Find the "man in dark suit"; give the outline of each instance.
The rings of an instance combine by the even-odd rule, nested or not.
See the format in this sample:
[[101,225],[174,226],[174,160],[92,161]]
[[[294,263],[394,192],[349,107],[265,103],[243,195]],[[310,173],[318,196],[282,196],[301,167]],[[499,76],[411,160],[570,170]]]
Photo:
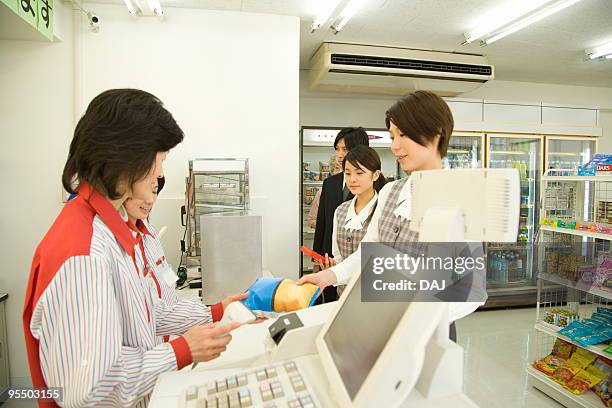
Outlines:
[[[323,183],[315,230],[313,249],[316,252],[323,255],[328,254],[331,258],[332,252],[332,238],[334,214],[337,207],[343,202],[353,198],[344,181],[344,172],[328,177]],[[341,129],[334,142],[334,148],[336,152],[336,159],[338,163],[342,163],[348,151],[358,145],[364,145],[369,146],[369,139],[365,130],[360,127],[355,128],[350,127]],[[317,303],[321,302],[325,303],[337,300],[338,298],[335,286],[329,286],[323,291],[322,295],[318,298]]]

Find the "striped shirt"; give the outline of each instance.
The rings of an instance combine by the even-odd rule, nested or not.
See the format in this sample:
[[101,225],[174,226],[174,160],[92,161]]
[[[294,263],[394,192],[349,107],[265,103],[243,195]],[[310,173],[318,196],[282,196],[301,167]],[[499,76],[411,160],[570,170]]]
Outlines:
[[[220,320],[223,314],[221,302],[209,307],[197,300],[189,301],[179,299],[175,286],[165,281],[164,275],[170,267],[166,259],[163,247],[155,231],[149,223],[143,220],[137,220],[136,224],[128,223],[141,251],[145,254],[146,265],[144,273],[146,280],[148,299],[152,304],[156,305],[155,310],[163,314],[163,322],[159,328],[161,333],[166,335],[158,338],[158,344],[164,341],[168,341],[168,334],[178,335],[182,334],[191,327]],[[152,318],[159,320],[158,315]]]
[[160,343],[158,336],[171,333],[176,326],[162,302],[153,302],[146,287],[151,278],[143,275],[145,262],[137,243],[126,222],[107,199],[86,183],[81,183],[78,196],[65,206],[37,248],[33,259],[24,306],[23,321],[29,365],[34,387],[64,387],[63,402],[39,402],[39,407],[56,407],[60,404],[67,407],[145,407],[158,377],[162,373],[182,368],[192,362],[191,354],[185,338],[179,337],[167,343]]

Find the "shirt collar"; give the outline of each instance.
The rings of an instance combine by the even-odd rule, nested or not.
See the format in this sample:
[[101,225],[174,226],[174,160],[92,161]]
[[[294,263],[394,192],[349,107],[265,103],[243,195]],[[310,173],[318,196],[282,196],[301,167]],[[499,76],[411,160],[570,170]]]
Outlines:
[[402,188],[398,197],[398,204],[403,202],[406,201],[410,201],[411,195],[411,180],[409,177],[408,180],[407,180]]
[[128,220],[127,224],[131,231],[138,234],[153,236],[148,229],[145,224],[142,220],[138,219],[135,224]]
[[143,220],[138,219],[136,222],[136,226],[141,233],[145,235],[153,236],[152,234],[147,227]]
[[109,200],[101,194],[92,186],[85,182],[80,182],[78,189],[78,194],[77,198],[88,202],[104,223],[111,231],[124,250],[129,254],[133,256],[136,242],[130,231],[130,230],[122,216],[121,211],[125,211],[124,209],[116,210]]
[[403,217],[406,221],[411,219],[411,179],[409,178],[404,184],[402,188],[398,197],[396,208],[393,212],[395,216]]
[[358,214],[355,211],[355,207],[357,196],[353,197],[350,202],[346,217],[344,228],[348,230],[361,230],[363,225],[370,215],[375,204],[376,204],[378,196],[377,192],[375,190],[374,196]]

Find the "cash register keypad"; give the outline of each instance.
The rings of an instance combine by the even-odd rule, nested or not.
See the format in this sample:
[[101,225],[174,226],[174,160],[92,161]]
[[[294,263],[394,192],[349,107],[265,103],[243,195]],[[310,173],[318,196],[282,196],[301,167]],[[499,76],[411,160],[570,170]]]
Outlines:
[[188,388],[182,397],[183,407],[188,408],[246,408],[251,407],[274,408],[316,408],[317,405],[310,391],[295,362],[291,361],[284,363],[261,367],[217,380],[201,386],[193,386]]

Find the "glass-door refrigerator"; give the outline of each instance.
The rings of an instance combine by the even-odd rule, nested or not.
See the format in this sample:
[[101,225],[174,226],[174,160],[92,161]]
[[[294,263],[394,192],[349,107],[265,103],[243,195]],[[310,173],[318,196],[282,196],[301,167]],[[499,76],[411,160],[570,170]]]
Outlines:
[[484,161],[484,133],[454,132],[450,139],[446,157],[443,160],[443,167],[447,169],[458,168],[482,168]]
[[586,164],[590,160],[597,150],[597,139],[593,137],[578,137],[546,136],[546,143],[545,169],[566,170],[576,170],[578,166]]
[[[300,152],[301,157],[300,182],[300,244],[312,249],[314,238],[316,214],[313,209],[313,216],[309,218],[313,202],[322,186],[324,180],[332,174],[334,170],[335,153],[333,144],[338,132],[343,128],[337,127],[302,127],[300,134],[301,147]],[[369,145],[377,151],[381,158],[382,173],[390,181],[396,180],[403,175],[395,157],[390,149],[391,143],[389,132],[385,129],[366,129],[369,137]],[[310,257],[302,254],[301,258],[299,276],[312,271],[313,265]]]
[[519,229],[516,243],[512,244],[504,243],[489,243],[487,249],[487,284],[489,295],[487,306],[497,306],[521,304],[533,304],[535,293],[534,252],[534,242],[538,225],[538,210],[541,176],[543,172],[543,136],[533,135],[487,134],[487,168],[514,168],[518,169],[520,176],[521,195]]

